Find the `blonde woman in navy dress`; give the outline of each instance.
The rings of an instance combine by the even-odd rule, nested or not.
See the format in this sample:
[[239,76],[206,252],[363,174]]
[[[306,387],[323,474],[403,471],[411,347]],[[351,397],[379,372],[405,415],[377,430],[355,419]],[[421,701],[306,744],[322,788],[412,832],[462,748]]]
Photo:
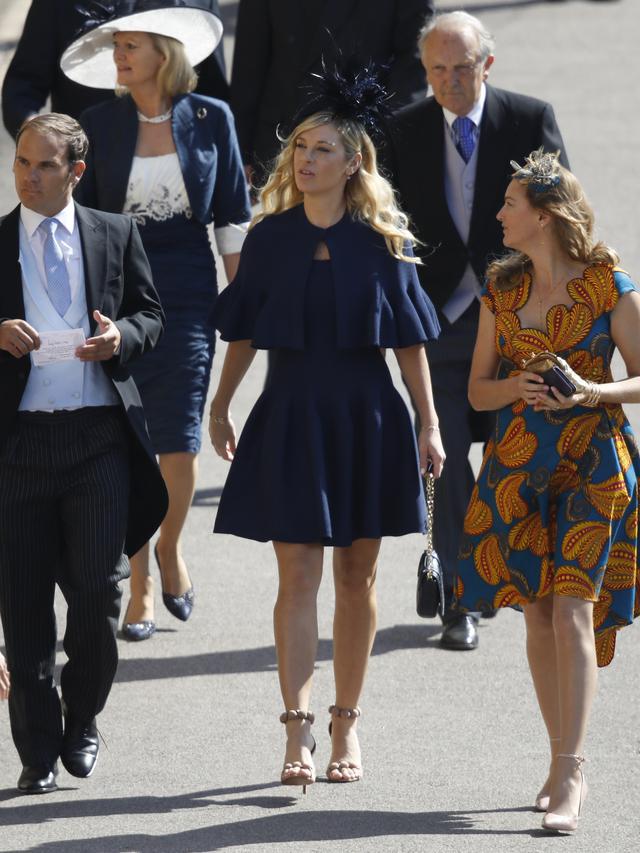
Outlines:
[[[164,336],[150,360],[134,369],[152,440],[169,493],[169,510],[162,524],[154,553],[161,577],[164,605],[176,618],[187,621],[194,605],[194,590],[180,549],[180,538],[195,488],[202,419],[215,343],[211,314],[217,291],[215,266],[206,228],[213,219],[215,239],[229,280],[234,277],[250,212],[241,159],[231,114],[224,102],[191,93],[197,81],[192,66],[216,48],[223,26],[214,14],[176,0],[156,9],[141,0],[130,7],[130,14],[107,20],[71,45],[62,58],[63,71],[80,83],[103,87],[115,84],[127,94],[87,110],[80,119],[90,140],[89,158],[78,201],[100,209],[128,213],[136,219],[167,320]],[[123,633],[128,640],[147,640],[155,631],[153,588],[147,545],[131,559],[131,598],[124,618]]]
[[[396,207],[391,186],[377,171],[375,149],[367,132],[373,115],[351,100],[349,91],[369,92],[376,82],[365,75],[311,101],[313,114],[300,121],[287,140],[262,194],[263,213],[255,220],[244,245],[236,279],[220,296],[214,313],[222,338],[230,342],[210,414],[210,435],[217,454],[232,462],[217,514],[215,531],[273,543],[278,565],[279,589],[273,616],[286,739],[282,784],[306,786],[314,782],[311,689],[318,638],[316,604],[325,546],[332,546],[335,589],[334,644],[335,698],[330,707],[332,747],[327,770],[328,782],[358,782],[363,772],[357,730],[360,697],[376,627],[376,575],[381,536],[424,531],[426,522],[420,470],[431,463],[438,477],[445,462],[423,343],[439,332],[434,310],[418,282],[406,217]],[[271,364],[265,388],[249,416],[238,444],[229,405],[254,356],[256,348],[270,350]],[[393,349],[421,420],[417,446],[410,414],[392,382],[382,348]]]

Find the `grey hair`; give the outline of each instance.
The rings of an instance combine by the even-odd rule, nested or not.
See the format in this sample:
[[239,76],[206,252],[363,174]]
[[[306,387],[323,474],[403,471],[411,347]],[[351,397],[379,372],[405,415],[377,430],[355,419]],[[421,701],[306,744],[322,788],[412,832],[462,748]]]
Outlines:
[[484,62],[490,56],[494,54],[495,42],[493,35],[486,28],[478,18],[464,11],[454,11],[436,15],[429,18],[420,31],[418,39],[418,48],[421,55],[424,49],[427,38],[434,30],[457,30],[470,29],[477,35],[480,49],[480,61]]

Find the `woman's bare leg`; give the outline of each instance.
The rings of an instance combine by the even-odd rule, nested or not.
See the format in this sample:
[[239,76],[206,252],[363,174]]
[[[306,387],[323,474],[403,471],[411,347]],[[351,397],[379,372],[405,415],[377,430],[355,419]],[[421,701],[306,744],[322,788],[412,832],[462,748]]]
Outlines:
[[124,615],[124,623],[138,623],[154,620],[154,583],[149,571],[149,545],[147,542],[130,560],[131,573],[130,578],[130,599]]
[[[335,704],[342,708],[356,708],[359,703],[376,630],[377,614],[376,591],[375,583],[380,539],[359,539],[349,547],[334,549],[335,608],[333,638],[334,642],[334,672],[336,688]],[[357,733],[357,718],[332,717],[332,752],[330,762],[346,762],[355,768],[334,769],[329,772],[329,778],[335,781],[352,779],[361,775],[361,756]]]
[[528,605],[523,608],[526,627],[526,649],[529,666],[539,706],[548,735],[551,756],[549,773],[535,800],[543,800],[544,806],[551,790],[555,755],[559,750],[561,732],[558,690],[558,677],[556,665],[555,636],[553,625],[553,610],[554,596],[550,594]]
[[[557,753],[582,756],[590,714],[597,687],[597,663],[593,622],[593,603],[573,597],[554,595],[553,620],[555,638],[561,739]],[[581,775],[574,760],[557,758],[555,763],[553,784],[548,811],[562,815],[578,815],[581,787]]]
[[[308,711],[318,642],[317,611],[316,601],[322,574],[323,546],[319,544],[297,544],[273,542],[278,563],[279,577],[278,595],[274,609],[274,630],[280,686],[285,710],[299,710]],[[311,750],[313,743],[309,722],[295,719],[286,723],[287,744],[285,754],[285,763],[300,762],[311,766]],[[283,777],[300,776],[311,778],[311,771],[294,767],[284,772]]]
[[167,513],[161,524],[156,547],[160,564],[162,568],[162,584],[164,592],[174,596],[181,596],[190,588],[191,582],[188,571],[180,551],[181,534],[194,496],[198,467],[197,454],[181,452],[164,454],[159,455],[159,464],[169,495],[169,505]]
[[[194,495],[197,472],[197,455],[189,453],[173,453],[159,455],[159,464],[169,495],[169,509],[160,527],[160,535],[156,546],[162,570],[162,584],[165,592],[178,597],[189,589],[190,583],[188,572],[179,550],[181,533]],[[154,620],[154,582],[149,569],[150,551],[148,542],[131,559],[130,599],[125,615],[125,622],[134,623]]]

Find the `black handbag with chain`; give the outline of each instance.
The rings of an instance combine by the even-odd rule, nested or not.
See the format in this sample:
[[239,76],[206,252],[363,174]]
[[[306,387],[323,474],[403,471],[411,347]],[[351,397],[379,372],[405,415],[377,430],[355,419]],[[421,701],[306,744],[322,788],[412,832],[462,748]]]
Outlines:
[[424,550],[419,560],[416,600],[416,609],[419,616],[425,618],[433,618],[444,613],[444,588],[441,562],[433,546],[434,493],[435,486],[433,473],[428,471],[424,478],[425,497],[428,515],[428,525]]

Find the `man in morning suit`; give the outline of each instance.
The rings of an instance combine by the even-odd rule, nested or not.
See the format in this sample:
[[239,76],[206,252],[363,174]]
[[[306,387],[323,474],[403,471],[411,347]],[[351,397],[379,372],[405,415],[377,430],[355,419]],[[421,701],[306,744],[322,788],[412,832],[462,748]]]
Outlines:
[[[434,530],[434,545],[443,563],[446,603],[451,602],[452,586],[464,517],[475,479],[468,458],[471,442],[488,440],[493,422],[493,414],[473,412],[467,398],[467,386],[479,315],[479,296],[488,259],[504,252],[501,228],[496,219],[511,174],[510,159],[522,162],[525,156],[540,146],[553,151],[560,149],[562,164],[569,166],[552,107],[543,101],[491,87],[485,83],[494,59],[492,38],[478,19],[464,12],[451,12],[426,22],[419,39],[420,56],[434,95],[399,112],[388,152],[388,165],[404,211],[409,215],[414,233],[424,245],[420,253],[424,265],[418,267],[419,279],[438,311],[442,328],[441,338],[426,345],[447,462],[442,475],[436,482]],[[441,644],[445,648],[463,650],[477,648],[477,614],[458,614],[446,608]]]
[[434,0],[327,0],[240,0],[238,13],[231,85],[231,106],[234,113],[242,156],[249,175],[255,171],[257,184],[263,182],[269,162],[280,150],[276,129],[292,119],[304,102],[306,93],[304,87],[310,80],[310,74],[321,70],[323,58],[330,68],[341,51],[344,60],[354,56],[365,62],[372,60],[381,66],[382,79],[397,108],[425,95],[426,86],[416,47],[416,36],[425,19],[434,14]]
[[[55,114],[32,118],[18,134],[14,168],[16,189],[22,204],[0,220],[0,398],[0,609],[11,681],[9,707],[12,735],[23,766],[17,788],[26,794],[55,791],[58,756],[70,774],[83,778],[92,772],[99,752],[95,717],[104,707],[117,667],[116,631],[121,597],[119,582],[129,575],[128,559],[155,531],[167,510],[167,494],[149,442],[138,392],[129,373],[129,363],[156,345],[165,321],[136,225],[126,216],[99,212],[73,203],[71,193],[83,174],[88,141],[80,125],[68,116]],[[54,679],[56,628],[53,602],[56,583],[67,601],[67,625],[63,644],[68,660],[61,673],[61,702]],[[47,340],[55,336],[60,347],[73,329],[82,342],[57,361]]]
[[[113,90],[89,88],[73,82],[61,71],[59,61],[64,51],[85,26],[96,26],[104,21],[104,9],[113,3],[98,3],[94,0],[32,0],[22,34],[2,85],[2,106],[4,126],[13,137],[24,121],[41,110],[50,95],[52,111],[78,117],[87,108],[115,96]],[[216,50],[197,67],[199,93],[228,101],[229,93],[223,49],[221,43]],[[220,16],[219,0],[200,0],[202,7]],[[157,8],[158,4],[150,0],[149,8]]]

